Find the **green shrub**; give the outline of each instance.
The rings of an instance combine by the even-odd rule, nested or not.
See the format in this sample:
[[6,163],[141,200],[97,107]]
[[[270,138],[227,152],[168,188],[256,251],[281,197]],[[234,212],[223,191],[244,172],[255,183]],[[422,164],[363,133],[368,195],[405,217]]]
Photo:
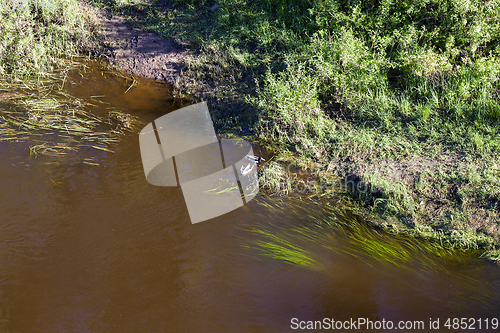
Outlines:
[[317,89],[318,81],[314,76],[307,73],[308,69],[301,66],[289,66],[287,70],[277,75],[267,72],[264,81],[265,89],[258,89],[258,97],[254,100],[258,105],[260,112],[259,122],[258,126],[260,135],[272,138],[295,149],[306,156],[314,157],[321,154],[323,144],[327,138],[327,134],[331,126],[321,110]]

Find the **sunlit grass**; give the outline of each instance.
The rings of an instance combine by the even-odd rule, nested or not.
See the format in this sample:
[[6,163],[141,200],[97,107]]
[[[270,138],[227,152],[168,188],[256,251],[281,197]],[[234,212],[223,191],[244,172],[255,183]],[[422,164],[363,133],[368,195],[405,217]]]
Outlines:
[[98,27],[97,20],[88,6],[83,2],[76,0],[56,0],[44,1],[39,0],[35,1],[2,1],[0,8],[0,24],[2,28],[0,35],[0,73],[4,78],[21,79],[36,76],[45,77],[65,63],[66,59],[80,55],[85,51],[91,51],[95,50]]
[[108,145],[118,141],[119,134],[129,130],[134,131],[138,120],[118,110],[111,110],[107,116],[98,116],[91,113],[89,102],[68,95],[61,90],[64,85],[68,71],[80,66],[85,54],[97,53],[98,22],[91,8],[86,3],[75,0],[38,0],[36,1],[8,1],[0,6],[0,84],[0,141],[7,142],[30,141],[30,155],[36,157],[40,155],[61,156],[71,152],[75,152],[83,146],[110,152]]
[[[479,1],[460,2],[412,1],[347,3],[334,0],[266,0],[172,1],[166,6],[164,1],[93,0],[93,2],[125,16],[135,25],[173,39],[191,51],[180,76],[190,82],[187,89],[209,100],[214,124],[222,128],[250,134],[259,140],[278,146],[282,155],[294,154],[296,159],[305,159],[318,164],[316,171],[327,170],[340,179],[353,173],[369,185],[370,190],[348,194],[362,201],[367,211],[394,217],[396,228],[438,238],[442,237],[469,248],[480,248],[494,254],[499,244],[500,174],[494,172],[500,150],[500,79],[500,20],[496,19],[500,6],[498,0],[488,1],[488,6]],[[271,165],[264,172],[267,189],[279,189],[284,194],[291,191],[277,179],[283,178],[277,165]]]

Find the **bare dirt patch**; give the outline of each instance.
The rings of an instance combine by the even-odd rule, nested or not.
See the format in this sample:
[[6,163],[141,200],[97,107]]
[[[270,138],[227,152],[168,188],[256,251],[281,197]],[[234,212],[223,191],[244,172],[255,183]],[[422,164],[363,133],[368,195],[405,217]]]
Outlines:
[[134,75],[138,75],[159,80],[163,80],[174,85],[179,75],[180,70],[183,66],[185,55],[184,50],[171,40],[161,37],[155,33],[143,31],[133,27],[122,17],[113,15],[106,11],[101,9],[95,9],[96,15],[101,23],[105,49],[104,54],[113,65]]

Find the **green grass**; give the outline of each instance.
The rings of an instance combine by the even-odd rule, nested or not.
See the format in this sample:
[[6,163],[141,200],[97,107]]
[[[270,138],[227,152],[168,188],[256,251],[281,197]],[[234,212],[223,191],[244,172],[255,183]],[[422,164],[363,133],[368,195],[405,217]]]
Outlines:
[[90,11],[77,0],[28,0],[26,1],[8,1],[0,7],[0,24],[2,28],[0,34],[0,75],[11,77],[15,79],[19,78],[45,75],[66,64],[62,59],[68,59],[96,49],[97,29],[97,22]]
[[[500,241],[500,175],[499,171],[500,135],[500,1],[387,1],[352,2],[329,0],[312,1],[302,0],[273,1],[221,0],[212,12],[215,1],[196,2],[177,0],[169,7],[157,7],[155,1],[143,1],[133,6],[123,1],[113,2],[111,9],[126,15],[138,26],[174,39],[192,52],[183,74],[195,81],[188,89],[209,101],[218,130],[236,130],[275,147],[278,154],[276,161],[291,161],[290,152],[304,166],[325,179],[352,177],[369,184],[369,191],[349,193],[363,202],[365,211],[372,211],[401,230],[429,235],[443,234],[451,240],[470,247],[497,248]],[[267,175],[266,185],[272,187],[279,183],[280,173],[275,167]]]
[[[263,182],[271,192],[292,193],[294,188],[281,186],[295,176],[284,172],[286,166],[308,169],[315,179],[331,184],[342,180],[367,183],[367,191],[321,192],[310,197],[348,196],[359,200],[356,209],[392,230],[447,240],[465,247],[482,249],[494,257],[500,244],[500,125],[500,1],[378,1],[350,2],[331,0],[221,0],[217,1],[91,0],[94,4],[125,16],[135,25],[171,38],[188,49],[191,54],[179,79],[179,86],[209,101],[217,130],[247,135],[276,149],[275,161],[265,164]],[[10,102],[0,121],[1,140],[17,140],[36,132],[64,131],[82,137],[95,130],[98,122],[71,96],[61,96],[56,87],[72,64],[72,58],[98,51],[97,22],[88,6],[73,0],[34,0],[14,9],[0,6],[0,71],[2,75],[0,100]],[[61,154],[76,147],[39,143],[31,148],[32,153]],[[109,115],[119,123],[128,116],[121,114]]]
[[[88,102],[64,93],[63,88],[69,71],[82,70],[86,66],[82,64],[88,56],[99,52],[98,22],[88,4],[74,0],[29,0],[25,1],[8,1],[0,6],[0,117],[0,141],[17,142],[28,141],[30,145],[29,151],[31,156],[45,155],[58,157],[85,147],[111,152],[109,145],[118,141],[119,135],[126,131],[137,131],[137,119],[118,110],[111,110],[105,115],[97,115],[90,112],[91,106]],[[95,165],[93,158],[84,158],[83,163]]]
[[[367,183],[368,191],[352,191],[347,195],[361,200],[365,214],[378,214],[380,224],[392,225],[394,229],[436,237],[440,235],[465,246],[493,251],[500,246],[500,175],[499,171],[500,129],[500,1],[374,1],[357,2],[336,0],[233,0],[203,1],[178,0],[169,2],[150,0],[92,0],[97,4],[127,17],[136,26],[173,39],[186,47],[191,54],[179,79],[179,86],[209,102],[217,130],[247,135],[276,149],[275,161],[306,167],[321,179],[353,179]],[[283,174],[274,165],[266,180],[270,187],[278,185]]]

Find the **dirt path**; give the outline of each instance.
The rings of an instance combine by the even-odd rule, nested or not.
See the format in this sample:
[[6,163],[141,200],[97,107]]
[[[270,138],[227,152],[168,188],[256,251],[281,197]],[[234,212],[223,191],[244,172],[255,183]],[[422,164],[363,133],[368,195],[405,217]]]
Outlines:
[[172,40],[165,39],[154,33],[143,31],[133,27],[122,17],[111,14],[103,10],[96,9],[96,14],[102,25],[102,32],[105,38],[106,55],[110,62],[117,67],[133,74],[166,81],[169,83],[174,84],[181,68],[185,57],[184,50],[176,45]]

